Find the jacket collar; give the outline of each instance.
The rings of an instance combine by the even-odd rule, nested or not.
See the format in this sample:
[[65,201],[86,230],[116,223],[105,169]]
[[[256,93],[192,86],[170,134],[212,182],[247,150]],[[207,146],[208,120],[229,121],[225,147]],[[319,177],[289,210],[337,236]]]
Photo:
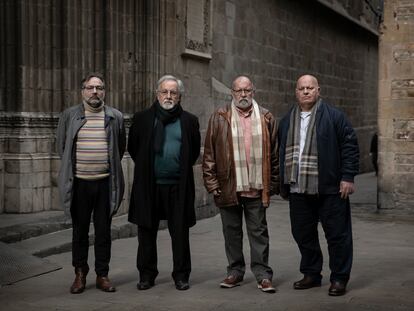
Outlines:
[[[230,124],[231,120],[231,104],[226,104],[224,107],[220,108],[217,110],[218,114],[225,118]],[[266,121],[267,120],[271,117],[269,115],[270,111],[266,109],[259,105],[259,111],[262,119],[263,117]]]
[[[83,103],[82,103],[78,105],[75,113],[76,117],[76,119],[84,119],[85,117],[85,111]],[[113,109],[108,109],[108,108],[105,104],[104,107],[105,118],[111,118],[111,119],[115,118],[115,116],[112,110]]]

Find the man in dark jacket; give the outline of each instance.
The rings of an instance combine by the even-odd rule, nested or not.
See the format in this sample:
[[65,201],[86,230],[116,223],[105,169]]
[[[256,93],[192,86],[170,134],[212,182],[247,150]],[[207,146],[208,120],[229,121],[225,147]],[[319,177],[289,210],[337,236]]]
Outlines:
[[136,113],[133,118],[133,123],[129,131],[128,150],[135,164],[133,185],[131,194],[129,214],[129,221],[138,226],[138,241],[137,266],[140,276],[140,281],[137,285],[138,290],[145,290],[154,286],[155,279],[158,274],[157,265],[157,250],[156,241],[159,223],[160,219],[167,219],[169,232],[172,240],[173,262],[173,270],[172,274],[177,290],[185,290],[189,288],[189,277],[191,270],[191,264],[189,238],[189,228],[195,224],[195,212],[194,207],[195,191],[193,171],[192,167],[199,156],[200,148],[200,138],[199,125],[197,117],[183,110],[180,101],[183,90],[182,82],[173,76],[167,75],[158,80],[156,92],[158,98],[149,109]]
[[106,292],[114,292],[115,288],[108,279],[109,264],[111,252],[111,219],[119,207],[123,197],[124,189],[124,179],[121,164],[121,160],[125,150],[126,138],[122,113],[104,104],[105,92],[105,83],[103,77],[98,74],[89,74],[81,83],[83,103],[66,109],[60,116],[57,132],[56,142],[58,154],[62,158],[58,179],[59,193],[62,206],[66,214],[72,217],[73,230],[72,253],[72,263],[75,269],[75,279],[70,289],[71,293],[75,294],[82,293],[85,288],[87,274],[89,270],[88,261],[89,238],[88,234],[92,213],[95,231],[95,240],[94,244],[95,256],[96,287]]
[[292,233],[301,253],[300,270],[305,276],[293,285],[295,289],[305,289],[321,286],[322,254],[318,237],[318,221],[321,222],[327,240],[330,260],[329,265],[331,269],[329,295],[338,296],[345,294],[346,286],[350,276],[353,249],[352,244],[351,217],[349,200],[348,196],[354,192],[354,176],[358,173],[359,163],[359,151],[356,134],[343,113],[326,103],[319,97],[320,91],[317,79],[310,75],[304,75],[298,79],[296,87],[296,95],[298,102],[281,121],[279,126],[281,194],[285,199],[289,199]]
[[225,107],[220,107],[214,112],[209,121],[205,142],[203,161],[203,176],[205,186],[208,192],[213,194],[215,202],[220,211],[225,242],[225,248],[228,261],[227,276],[219,285],[223,288],[232,288],[241,284],[245,273],[245,262],[243,252],[243,213],[245,217],[246,228],[250,243],[251,269],[255,276],[259,290],[268,293],[274,293],[275,289],[272,284],[273,270],[268,264],[269,250],[269,238],[266,217],[266,210],[269,205],[270,196],[279,192],[278,160],[276,152],[277,145],[276,141],[277,135],[276,121],[270,111],[258,105],[254,98],[254,86],[251,80],[245,76],[239,76],[232,82],[232,102]]

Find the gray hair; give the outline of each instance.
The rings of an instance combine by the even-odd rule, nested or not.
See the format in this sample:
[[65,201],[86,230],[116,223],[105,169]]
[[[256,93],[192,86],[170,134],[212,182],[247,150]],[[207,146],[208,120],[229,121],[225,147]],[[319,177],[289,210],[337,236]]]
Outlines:
[[174,81],[176,82],[178,86],[178,90],[181,96],[183,94],[185,90],[183,82],[179,79],[172,75],[163,75],[157,82],[156,87],[156,91],[158,91],[161,84],[166,81]]

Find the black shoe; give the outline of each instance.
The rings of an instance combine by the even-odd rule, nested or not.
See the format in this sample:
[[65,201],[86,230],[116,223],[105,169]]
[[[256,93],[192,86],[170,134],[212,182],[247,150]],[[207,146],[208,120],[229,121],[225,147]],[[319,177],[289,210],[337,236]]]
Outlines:
[[328,294],[331,296],[341,296],[345,294],[346,292],[346,288],[347,282],[343,281],[332,281],[329,290]]
[[298,281],[293,284],[294,289],[299,290],[308,289],[314,287],[320,287],[321,285],[321,280],[319,279],[312,278],[311,276],[307,275],[305,275],[304,278]]
[[150,281],[142,280],[138,283],[137,284],[137,289],[140,290],[145,290],[149,289],[154,286],[154,281]]
[[177,290],[188,290],[190,287],[188,281],[182,281],[180,280],[175,282],[175,286]]

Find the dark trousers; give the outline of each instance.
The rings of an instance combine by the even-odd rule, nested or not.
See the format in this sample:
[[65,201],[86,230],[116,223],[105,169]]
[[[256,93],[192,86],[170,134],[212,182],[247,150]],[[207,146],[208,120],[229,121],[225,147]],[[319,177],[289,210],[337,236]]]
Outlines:
[[76,268],[83,268],[88,267],[89,233],[89,229],[92,212],[95,234],[94,248],[95,254],[95,271],[98,276],[108,276],[109,264],[111,253],[111,222],[109,202],[109,180],[106,178],[100,180],[90,181],[75,178],[73,193],[73,199],[71,211],[73,227],[72,248],[72,265]]
[[179,185],[156,185],[156,208],[157,214],[152,228],[145,228],[138,225],[138,241],[139,243],[137,257],[137,267],[139,271],[141,281],[154,281],[158,274],[157,263],[157,245],[156,241],[157,237],[159,222],[162,219],[168,219],[168,228],[172,243],[173,263],[173,269],[172,276],[175,281],[188,281],[191,270],[191,262],[189,238],[189,228],[185,222],[183,208],[178,205],[179,193]]
[[263,206],[260,198],[251,198],[239,197],[239,205],[222,208],[220,210],[223,232],[225,243],[225,250],[228,261],[227,274],[231,275],[243,277],[245,273],[245,261],[243,253],[243,212],[245,217],[246,229],[250,246],[250,267],[257,281],[260,282],[264,279],[268,279],[272,280],[273,272],[268,264],[269,250],[269,238],[266,217],[266,208]]
[[372,163],[375,171],[376,177],[378,174],[378,154],[376,153],[372,153]]
[[299,247],[301,255],[300,271],[305,275],[309,275],[317,279],[321,278],[323,259],[318,236],[318,220],[322,225],[328,245],[329,259],[329,266],[331,271],[330,280],[348,281],[351,271],[353,255],[353,247],[351,221],[351,216],[349,199],[341,199],[339,195],[309,195],[292,193],[290,196],[290,214],[293,236]]

